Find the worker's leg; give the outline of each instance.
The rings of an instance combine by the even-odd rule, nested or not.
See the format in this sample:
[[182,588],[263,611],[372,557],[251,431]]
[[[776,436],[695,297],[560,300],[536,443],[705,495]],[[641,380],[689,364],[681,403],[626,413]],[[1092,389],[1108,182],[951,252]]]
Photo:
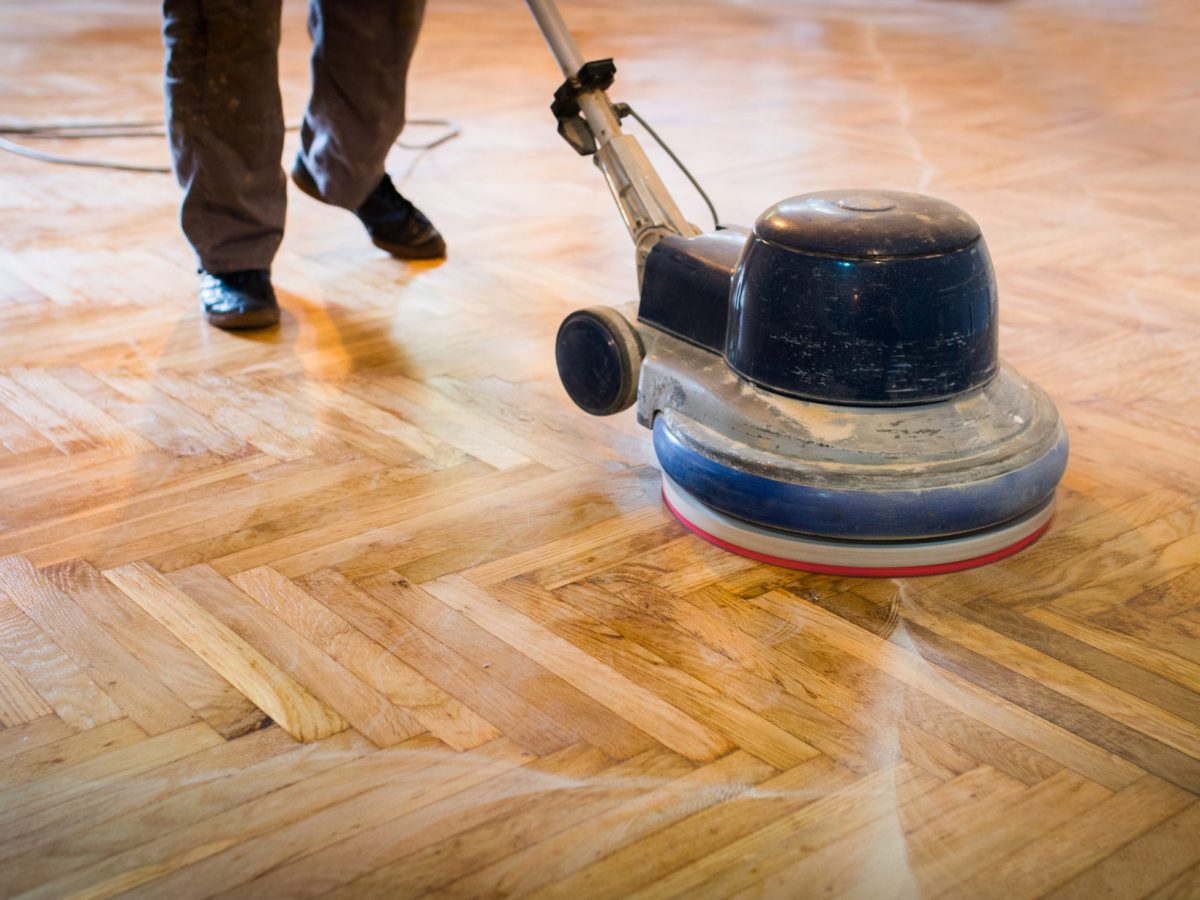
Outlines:
[[176,176],[184,191],[181,216],[182,227],[205,271],[218,273],[250,269],[269,269],[282,237],[286,204],[286,181],[281,166],[283,123],[277,69],[281,0],[164,0],[165,83],[170,142]]
[[312,63],[313,92],[302,123],[300,161],[311,176],[320,197],[328,203],[356,211],[383,180],[385,158],[404,126],[407,73],[423,17],[424,0],[310,0],[309,30],[313,40]]

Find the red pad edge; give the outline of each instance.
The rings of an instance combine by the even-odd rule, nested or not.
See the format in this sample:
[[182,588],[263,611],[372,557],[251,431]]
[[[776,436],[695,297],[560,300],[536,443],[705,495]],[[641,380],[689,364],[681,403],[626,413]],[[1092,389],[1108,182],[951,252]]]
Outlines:
[[983,566],[1015,554],[1034,542],[1046,532],[1052,520],[1048,520],[1040,528],[1009,546],[985,555],[953,562],[915,566],[874,568],[868,567],[837,566],[789,560],[743,548],[710,534],[684,517],[671,503],[664,492],[662,496],[663,502],[680,523],[699,537],[710,543],[741,556],[785,568],[822,574],[868,577],[902,577],[944,574]]

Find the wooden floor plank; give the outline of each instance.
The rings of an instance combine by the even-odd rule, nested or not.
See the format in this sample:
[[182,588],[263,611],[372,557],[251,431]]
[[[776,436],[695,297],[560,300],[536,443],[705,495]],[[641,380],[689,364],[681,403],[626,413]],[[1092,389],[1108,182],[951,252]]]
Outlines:
[[301,580],[301,587],[365,634],[405,659],[420,674],[446,692],[458,698],[477,715],[496,726],[523,746],[539,754],[554,752],[578,743],[578,736],[568,722],[557,722],[491,675],[484,663],[477,665],[436,640],[395,611],[333,571],[323,571]]
[[57,590],[47,578],[21,557],[0,558],[0,596],[6,596],[17,605],[99,684],[110,686],[108,692],[123,713],[133,719],[149,734],[159,734],[184,726],[195,720],[195,714],[185,703],[164,687],[154,673],[107,634],[102,627],[67,596]]
[[429,635],[506,683],[521,684],[524,695],[554,721],[567,722],[589,743],[615,759],[627,759],[653,746],[654,741],[646,734],[521,653],[395,572],[390,572],[359,581],[358,585],[372,596],[391,607]]
[[500,756],[482,765],[462,766],[462,760],[446,763],[459,773],[438,784],[417,787],[412,800],[402,810],[393,804],[389,811],[378,807],[376,824],[341,835],[335,844],[322,840],[320,848],[280,865],[231,891],[231,896],[260,897],[264,890],[291,896],[314,896],[326,894],[394,859],[421,850],[439,840],[494,816],[506,798],[523,798],[536,786],[559,783],[556,775],[602,770],[607,760],[585,745],[574,745],[536,759],[527,757],[520,761]]
[[36,739],[11,748],[4,768],[3,782],[7,788],[36,781],[60,766],[73,764],[137,744],[147,737],[146,732],[135,722],[125,717],[79,733],[68,730],[65,734],[48,723],[46,730],[51,740]]
[[134,563],[104,572],[105,576],[272,718],[299,740],[317,740],[343,730],[345,722],[266,658],[159,573],[145,564]]
[[221,737],[203,722],[197,722],[174,731],[150,737],[71,764],[56,764],[53,772],[6,791],[6,806],[0,814],[0,829],[12,828],[36,811],[68,804],[78,797],[99,789],[112,781],[145,772],[165,763],[219,743]]
[[856,897],[878,896],[881,891],[888,896],[919,896],[921,877],[909,855],[912,837],[947,820],[962,822],[966,811],[989,819],[1021,797],[1022,785],[986,767],[977,767],[918,796],[905,797],[892,813],[857,819],[848,832],[838,827],[821,824],[806,830],[805,838],[815,851],[788,865],[784,853],[767,859],[762,867],[730,867],[719,873],[713,886],[727,896],[751,895],[784,896],[801,884],[826,895]]
[[[471,787],[493,780],[530,759],[511,744],[496,742],[474,766],[467,763],[473,757],[460,757],[435,750],[405,753],[403,746],[394,747],[347,773],[342,769],[332,770],[326,777],[338,787],[302,801],[300,786],[273,794],[266,802],[256,805],[240,823],[241,839],[235,842],[220,841],[204,859],[175,867],[144,882],[130,895],[161,896],[164,892],[181,897],[203,897],[264,871],[304,850],[331,845],[439,801],[445,796],[465,796],[472,806]],[[227,824],[209,819],[194,827],[210,835]],[[248,854],[242,852],[241,844],[257,843],[259,852]],[[181,833],[172,842],[186,846],[194,842]],[[352,779],[336,778],[342,774],[352,774]]]
[[821,615],[797,605],[795,594],[782,597],[766,594],[751,601],[791,616],[801,615],[814,626],[811,630],[832,646],[878,667],[956,710],[969,716],[986,693],[990,705],[989,724],[1006,735],[1112,789],[1119,789],[1144,774],[1142,769],[1043,719],[1015,704],[998,706],[994,697],[972,683],[943,670],[934,671],[921,654],[881,640],[869,632],[856,629],[836,617]]
[[1098,803],[1088,814],[1057,825],[1049,834],[1029,842],[1011,854],[982,868],[957,888],[962,894],[982,897],[1041,896],[1109,855],[1191,803],[1191,795],[1153,776],[1147,776]]
[[80,668],[7,596],[0,596],[0,655],[61,719],[76,729],[87,729],[121,718],[122,714],[116,703]]
[[29,722],[53,714],[51,707],[31,688],[18,671],[0,656],[0,726],[7,728]]
[[637,796],[608,811],[582,821],[459,879],[441,890],[451,896],[472,897],[494,894],[513,896],[532,893],[535,889],[568,877],[571,873],[637,841],[640,837],[747,791],[777,772],[744,752],[737,751],[664,784],[637,786]]
[[1200,820],[1200,804],[1192,803],[1188,807],[1137,838],[1047,895],[1055,898],[1132,896],[1147,893],[1165,884],[1200,860],[1200,842],[1197,837]]
[[0,760],[5,760],[14,755],[34,749],[68,736],[73,733],[72,729],[53,713],[15,725],[7,726],[0,732]]
[[269,724],[269,720],[263,712],[130,598],[111,583],[91,563],[74,561],[42,570],[59,590],[67,594],[83,609],[103,626],[109,639],[121,645],[153,671],[167,689],[182,699],[203,719],[225,737],[231,739]]
[[[404,856],[344,886],[334,896],[352,897],[381,892],[415,897],[432,891],[453,878],[470,873],[497,860],[529,848],[542,836],[552,836],[584,819],[597,817],[644,789],[645,784],[676,778],[692,768],[686,760],[659,747],[631,759],[607,768],[575,766],[552,770],[546,789],[528,789],[521,798],[503,803],[503,811],[480,806],[445,829],[431,828],[405,848]],[[441,840],[422,846],[441,831],[447,832]]]
[[759,783],[755,791],[744,797],[735,795],[726,803],[703,809],[653,831],[644,838],[573,872],[569,876],[535,890],[531,896],[540,898],[584,896],[606,898],[629,896],[634,889],[698,861],[774,821],[782,820],[824,797],[862,783],[822,756]]
[[[537,622],[517,612],[463,579],[441,579],[429,586],[429,591],[442,602],[514,647],[519,647],[534,659],[663,743],[687,757],[702,760],[714,758],[730,748],[726,740],[662,700],[653,692],[600,663],[573,644],[557,636]],[[807,747],[802,753],[816,755]]]
[[296,585],[268,567],[260,567],[233,577],[234,583],[301,634],[306,640],[324,649],[366,683],[382,693],[397,707],[406,711],[439,739],[458,750],[470,749],[500,736],[494,727],[440,689],[387,650]]
[[[1093,660],[1074,664],[1060,663],[1056,645],[1046,645],[1036,637],[1020,641],[1009,638],[1009,628],[1003,625],[986,626],[972,615],[970,623],[941,612],[931,615],[921,602],[906,607],[905,618],[970,652],[975,653],[1008,670],[1029,678],[1050,689],[1187,755],[1200,754],[1200,704],[1185,691],[1175,691],[1173,686],[1149,675],[1139,680],[1136,672],[1115,662],[1103,670],[1109,677],[1103,680],[1091,674]],[[1158,705],[1122,689],[1115,683],[1128,678],[1166,702]],[[1161,706],[1179,704],[1180,712],[1176,715]]]
[[405,710],[393,705],[389,698],[348,670],[321,648],[310,642],[207,565],[201,564],[169,574],[168,580],[212,616],[235,632],[243,641],[259,650],[284,672],[331,710],[335,710],[353,727],[381,747],[392,746],[425,731],[424,726]]
[[[24,821],[21,839],[11,844],[16,860],[3,868],[4,889],[15,893],[48,882],[76,869],[85,869],[209,818],[220,815],[372,753],[374,746],[351,729],[319,743],[299,744],[278,727],[197,752],[147,773],[148,777],[135,777],[118,781],[72,804],[70,808],[50,808]],[[77,806],[83,817],[71,812]],[[265,760],[259,757],[274,750]]]
[[926,788],[906,767],[890,767],[873,774],[849,789],[833,792],[794,812],[778,819],[663,877],[657,878],[627,896],[641,898],[682,896],[704,889],[727,895],[746,881],[788,866],[787,855],[779,850],[803,834],[808,847],[815,851],[873,820],[893,818],[899,806]]

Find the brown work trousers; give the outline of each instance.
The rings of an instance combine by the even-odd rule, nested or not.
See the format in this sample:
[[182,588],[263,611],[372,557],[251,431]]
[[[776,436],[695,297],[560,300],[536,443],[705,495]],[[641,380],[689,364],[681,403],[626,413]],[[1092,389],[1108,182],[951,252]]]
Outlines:
[[[184,193],[180,223],[204,271],[220,273],[248,269],[268,269],[282,239],[286,207],[286,180],[281,164],[284,127],[277,58],[280,38],[281,0],[164,0],[165,89],[169,137],[175,173]],[[386,156],[404,126],[407,72],[423,16],[424,0],[310,0],[308,26],[313,45],[311,58],[312,92],[302,121],[300,158],[328,203],[355,210],[383,177]]]

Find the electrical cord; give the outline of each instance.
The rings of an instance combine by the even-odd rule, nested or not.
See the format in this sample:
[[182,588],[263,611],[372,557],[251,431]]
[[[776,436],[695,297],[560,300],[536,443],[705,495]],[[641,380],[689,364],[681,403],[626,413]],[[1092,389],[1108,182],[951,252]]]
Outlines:
[[[171,167],[62,156],[43,152],[8,139],[14,135],[25,140],[92,140],[122,138],[165,137],[165,123],[155,121],[101,122],[45,123],[31,126],[0,123],[0,149],[27,158],[47,163],[108,170],[162,174],[171,172]],[[446,129],[443,133],[423,143],[413,143],[397,140],[396,145],[403,149],[418,152],[398,181],[405,182],[426,154],[460,135],[462,129],[455,121],[441,118],[408,119],[405,125],[439,127]],[[706,204],[716,228],[720,229],[720,219],[713,202],[690,171],[650,124],[626,102],[614,106],[618,118],[633,117],[652,138],[686,177]],[[298,131],[298,124],[285,125],[285,131]]]
[[[63,156],[40,151],[9,139],[11,135],[27,140],[89,140],[121,138],[165,137],[164,122],[128,122],[47,123],[29,126],[0,123],[0,150],[38,161],[55,164],[120,171],[163,174],[172,172],[170,167]],[[402,149],[418,151],[418,155],[409,166],[401,180],[407,178],[426,153],[461,135],[461,127],[453,120],[437,118],[407,120],[406,125],[442,127],[445,132],[426,142],[412,144],[401,141],[396,142]],[[298,131],[299,125],[285,125],[287,131]]]
[[716,209],[712,201],[697,180],[667,144],[647,122],[627,103],[618,103],[614,108],[619,118],[623,118],[628,115],[635,119],[639,124],[655,141],[687,178],[706,204],[712,217],[715,228],[721,229],[720,220]]

